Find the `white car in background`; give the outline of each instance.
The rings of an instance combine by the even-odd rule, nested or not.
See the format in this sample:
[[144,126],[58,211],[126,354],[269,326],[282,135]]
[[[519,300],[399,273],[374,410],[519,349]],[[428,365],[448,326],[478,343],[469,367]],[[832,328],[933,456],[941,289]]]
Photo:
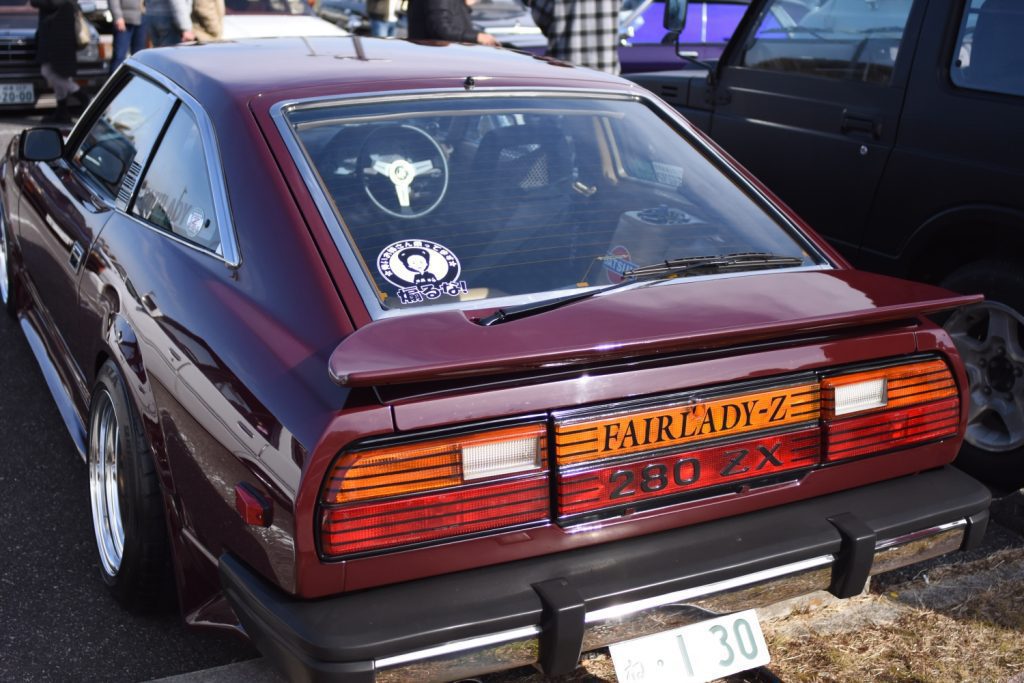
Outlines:
[[226,12],[224,20],[222,39],[228,40],[245,38],[299,36],[348,36],[348,32],[338,26],[315,16],[309,4],[301,0],[225,0]]

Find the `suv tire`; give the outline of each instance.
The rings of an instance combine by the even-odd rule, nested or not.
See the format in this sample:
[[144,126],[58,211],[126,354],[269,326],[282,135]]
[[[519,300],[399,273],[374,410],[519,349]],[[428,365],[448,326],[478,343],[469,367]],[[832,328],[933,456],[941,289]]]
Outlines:
[[942,281],[942,286],[964,293],[984,293],[987,301],[956,312],[945,321],[945,328],[951,335],[964,362],[971,386],[971,401],[965,442],[956,461],[960,468],[997,489],[1009,491],[1024,486],[1024,314],[1024,268],[1010,261],[986,260],[968,264],[955,271]]

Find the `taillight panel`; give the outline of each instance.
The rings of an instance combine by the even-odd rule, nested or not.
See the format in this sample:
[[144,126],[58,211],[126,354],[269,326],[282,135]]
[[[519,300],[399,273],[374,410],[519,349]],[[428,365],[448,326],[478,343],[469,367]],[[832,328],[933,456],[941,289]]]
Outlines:
[[643,501],[704,488],[770,476],[817,465],[820,461],[820,430],[815,426],[793,432],[737,441],[630,461],[617,461],[598,468],[572,468],[561,475],[558,496],[558,515],[563,518],[615,506],[631,506]]
[[536,423],[476,430],[434,438],[372,447],[341,454],[329,471],[320,498],[320,546],[325,558],[385,550],[498,529],[547,522],[550,518],[550,489],[548,469],[546,424]]
[[[328,473],[321,490],[319,541],[324,558],[333,559],[407,548],[482,533],[494,533],[554,521],[566,527],[632,511],[668,505],[708,492],[724,492],[800,478],[810,469],[957,436],[960,429],[960,392],[947,362],[931,357],[712,388],[612,405],[563,411],[514,424],[468,428],[461,432],[407,439],[394,438],[339,455]],[[554,445],[549,455],[549,432]]]
[[325,509],[322,521],[322,549],[325,555],[331,556],[379,550],[548,520],[549,513],[549,481],[546,472],[519,480],[465,487],[441,493],[433,493],[374,503]]

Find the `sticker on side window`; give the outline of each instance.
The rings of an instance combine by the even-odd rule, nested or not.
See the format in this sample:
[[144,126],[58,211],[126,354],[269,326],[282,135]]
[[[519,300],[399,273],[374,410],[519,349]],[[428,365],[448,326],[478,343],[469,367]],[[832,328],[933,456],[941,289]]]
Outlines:
[[184,229],[188,237],[192,238],[196,238],[199,234],[206,226],[207,222],[204,213],[201,209],[196,207],[191,210],[186,219]]
[[416,239],[395,242],[382,249],[377,260],[377,268],[384,279],[398,288],[396,295],[400,303],[405,305],[447,297],[457,297],[468,291],[466,282],[458,279],[461,272],[461,265],[455,254],[441,244],[428,240]]

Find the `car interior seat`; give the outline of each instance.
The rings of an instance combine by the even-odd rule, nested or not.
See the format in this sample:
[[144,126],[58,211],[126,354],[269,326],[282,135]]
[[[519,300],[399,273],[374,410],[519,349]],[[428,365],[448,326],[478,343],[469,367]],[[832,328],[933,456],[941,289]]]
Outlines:
[[1024,45],[1020,42],[1024,36],[1024,3],[1019,0],[989,0],[980,8],[974,33],[969,66],[963,71],[967,84],[973,87],[988,88],[1001,92],[1024,94]]
[[547,120],[544,125],[532,124],[509,126],[491,130],[482,138],[473,163],[474,184],[478,189],[481,224],[489,226],[490,239],[470,260],[471,269],[481,273],[497,268],[502,269],[501,278],[507,282],[492,284],[509,293],[538,287],[534,277],[551,278],[551,260],[567,259],[567,244],[574,238],[574,224],[572,220],[574,154],[568,138],[556,122]]

